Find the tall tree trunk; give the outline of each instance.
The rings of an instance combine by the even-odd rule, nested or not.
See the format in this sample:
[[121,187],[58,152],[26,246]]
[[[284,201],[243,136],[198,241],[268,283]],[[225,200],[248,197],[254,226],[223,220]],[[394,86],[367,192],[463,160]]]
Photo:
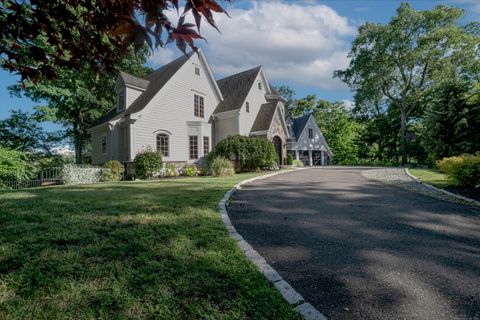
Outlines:
[[406,125],[406,117],[407,119],[405,107],[401,107],[400,110],[401,126],[400,130],[401,142],[401,156],[402,154],[401,160],[401,164],[403,165],[407,165],[408,159],[407,143],[407,139],[406,132],[407,134]]

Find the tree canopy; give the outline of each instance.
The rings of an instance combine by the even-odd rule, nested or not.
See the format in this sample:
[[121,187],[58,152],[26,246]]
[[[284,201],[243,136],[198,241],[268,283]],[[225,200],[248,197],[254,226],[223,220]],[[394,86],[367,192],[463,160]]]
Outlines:
[[[213,13],[227,13],[215,0],[185,0],[182,11],[177,0],[100,0],[96,1],[84,0],[44,0],[0,0],[0,66],[9,71],[19,73],[23,79],[35,81],[60,77],[59,70],[65,69],[76,70],[84,70],[87,66],[96,72],[103,71],[112,72],[129,51],[131,44],[137,51],[146,44],[151,48],[162,47],[172,42],[185,54],[187,46],[196,51],[195,40],[204,38],[199,34],[202,18],[210,25],[217,29]],[[173,10],[180,14],[177,26],[173,24],[166,13]],[[194,16],[195,24],[185,22],[185,17],[190,14]]]
[[[351,60],[349,67],[345,70],[336,71],[335,75],[348,84],[355,92],[355,99],[358,104],[367,104],[378,107],[383,103],[387,103],[388,107],[398,109],[400,118],[400,138],[402,153],[402,163],[407,164],[407,123],[410,116],[415,113],[424,105],[437,81],[443,77],[448,76],[448,72],[457,72],[451,68],[445,71],[450,66],[455,66],[459,63],[474,58],[478,62],[479,54],[478,49],[479,45],[478,28],[473,24],[464,27],[458,23],[463,14],[461,9],[441,5],[429,11],[416,11],[407,3],[403,3],[398,9],[395,17],[387,24],[367,23],[360,27],[358,37],[354,40],[349,56]],[[475,63],[471,63],[466,68],[472,70],[479,66]]]

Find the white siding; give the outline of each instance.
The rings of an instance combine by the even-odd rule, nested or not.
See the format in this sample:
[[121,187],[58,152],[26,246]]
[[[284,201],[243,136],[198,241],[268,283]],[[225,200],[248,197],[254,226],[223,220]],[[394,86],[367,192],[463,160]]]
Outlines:
[[238,115],[232,115],[234,116],[228,118],[222,119],[218,119],[216,123],[216,135],[217,139],[216,139],[215,143],[217,143],[222,140],[231,135],[235,135],[239,133],[239,120]]
[[[321,133],[316,123],[311,116],[305,127],[303,131],[297,141],[296,145],[298,150],[320,150],[322,146],[327,148],[327,146],[322,145],[320,137]],[[313,128],[313,139],[308,138],[308,128]]]
[[[208,79],[208,73],[205,67],[200,61],[197,55],[193,55],[177,72],[164,87],[149,103],[142,112],[141,117],[135,122],[135,148],[137,152],[148,148],[156,150],[155,133],[159,130],[163,130],[170,133],[170,156],[163,159],[166,161],[187,161],[189,157],[188,127],[187,122],[200,122],[199,149],[199,155],[203,154],[202,153],[201,143],[203,135],[207,135],[211,138],[211,125],[209,122],[212,114],[219,102]],[[205,117],[201,118],[194,116],[194,93],[204,97]],[[200,66],[201,69],[200,76],[195,75],[195,66]]]
[[126,90],[126,107],[128,108],[143,92],[144,91],[134,89],[129,87],[127,87]]
[[[256,118],[259,111],[261,105],[267,102],[265,98],[266,90],[266,84],[264,80],[261,72],[260,71],[246,98],[246,102],[249,102],[249,106],[250,112],[246,113],[245,101],[243,104],[240,111],[239,120],[239,134],[244,135],[249,135],[254,122]],[[262,82],[262,88],[261,91],[258,87],[258,82]]]
[[[112,136],[110,131],[107,126],[103,126],[96,128],[92,129],[92,164],[102,164],[112,159]],[[107,151],[104,155],[102,152],[101,145],[101,137],[106,134],[107,140]]]

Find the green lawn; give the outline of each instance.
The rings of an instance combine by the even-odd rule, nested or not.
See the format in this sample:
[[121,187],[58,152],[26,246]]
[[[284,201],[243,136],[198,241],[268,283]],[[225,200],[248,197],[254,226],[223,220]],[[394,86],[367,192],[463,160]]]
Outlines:
[[439,170],[429,169],[409,169],[410,173],[417,178],[423,182],[440,188],[444,188],[450,186],[451,186],[451,182],[447,180],[447,177],[443,174],[438,171]]
[[259,174],[248,174],[226,179],[204,177],[145,182],[126,182],[76,186],[64,186],[0,193],[0,319],[180,319],[300,319],[293,309],[244,256],[233,240],[229,238],[218,213],[218,202],[226,191],[239,181]]

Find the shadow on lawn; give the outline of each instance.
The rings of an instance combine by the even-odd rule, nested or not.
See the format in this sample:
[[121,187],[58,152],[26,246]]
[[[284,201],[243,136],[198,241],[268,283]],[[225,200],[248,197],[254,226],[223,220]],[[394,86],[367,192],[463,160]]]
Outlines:
[[279,319],[296,319],[297,316],[256,269],[244,258],[233,240],[229,239],[217,211],[218,201],[234,182],[228,180],[222,181],[192,179],[153,183],[124,183],[39,189],[0,195],[2,210],[0,214],[0,302],[0,318],[64,318],[80,316],[86,318],[159,318],[164,319],[221,318],[268,318],[274,316]]
[[[429,319],[440,318],[465,318],[472,319],[480,316],[480,210],[442,201],[387,185],[366,180],[361,183],[351,183],[352,176],[347,175],[338,176],[338,183],[320,179],[302,180],[300,188],[288,174],[245,187],[236,195],[229,210],[232,221],[237,229],[295,289],[332,319],[356,318],[373,319],[381,315],[386,318],[396,319],[405,318]],[[313,175],[305,170],[304,175]]]

